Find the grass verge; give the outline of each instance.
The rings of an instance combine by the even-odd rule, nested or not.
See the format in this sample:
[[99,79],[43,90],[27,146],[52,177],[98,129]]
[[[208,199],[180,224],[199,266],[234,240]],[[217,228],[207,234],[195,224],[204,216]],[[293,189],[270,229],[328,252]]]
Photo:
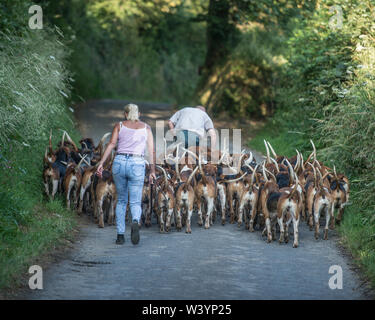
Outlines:
[[47,202],[37,205],[29,216],[26,222],[22,225],[17,226],[17,231],[13,231],[9,237],[3,234],[0,243],[0,288],[5,292],[27,284],[23,283],[28,275],[28,268],[34,264],[38,264],[40,258],[57,248],[65,245],[67,240],[72,240],[77,223],[76,214],[72,211],[66,209],[61,198],[56,200]]

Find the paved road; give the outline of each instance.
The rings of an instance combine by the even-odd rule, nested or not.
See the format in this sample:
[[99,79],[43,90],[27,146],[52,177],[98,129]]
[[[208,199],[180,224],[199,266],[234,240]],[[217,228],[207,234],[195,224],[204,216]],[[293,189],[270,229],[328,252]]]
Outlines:
[[[155,219],[152,228],[141,228],[141,240],[138,246],[133,246],[130,241],[130,228],[126,232],[126,242],[124,246],[115,245],[115,227],[98,228],[86,217],[82,217],[81,239],[76,242],[68,257],[60,262],[49,267],[44,274],[44,290],[32,292],[25,297],[29,299],[366,299],[365,295],[356,271],[351,268],[349,259],[341,253],[336,244],[338,237],[330,231],[330,241],[313,240],[313,234],[302,222],[300,230],[300,248],[292,249],[292,243],[280,245],[276,241],[268,245],[259,232],[251,233],[234,225],[227,224],[223,226],[218,222],[208,230],[201,228],[193,221],[192,234],[187,234],[173,230],[168,234],[159,234]],[[122,114],[123,101],[96,101],[81,107],[77,112],[77,117],[80,122],[82,134],[92,136],[96,139],[111,129],[113,124]],[[168,105],[140,104],[146,120],[165,119],[170,114]],[[328,268],[333,265],[342,266],[343,276],[343,290],[331,290],[327,284],[331,275]]]

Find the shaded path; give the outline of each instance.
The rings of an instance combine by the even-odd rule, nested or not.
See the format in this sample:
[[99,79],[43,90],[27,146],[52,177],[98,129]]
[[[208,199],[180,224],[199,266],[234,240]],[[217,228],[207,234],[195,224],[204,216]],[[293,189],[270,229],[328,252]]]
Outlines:
[[[159,234],[155,219],[152,228],[141,228],[141,240],[139,246],[133,246],[130,241],[130,228],[126,230],[126,242],[124,246],[114,245],[116,231],[114,226],[100,229],[87,218],[83,216],[80,240],[75,243],[69,257],[47,269],[44,276],[44,290],[30,293],[26,298],[33,299],[360,299],[365,297],[356,273],[350,267],[348,259],[336,247],[337,235],[330,231],[330,241],[315,241],[313,235],[302,221],[300,228],[300,247],[293,250],[291,242],[280,246],[277,241],[267,244],[258,231],[251,233],[234,225],[227,224],[223,227],[218,221],[208,230],[199,227],[193,219],[192,234],[172,230],[169,234]],[[91,102],[83,106],[76,112],[82,136],[91,136],[96,140],[111,129],[113,125],[123,114],[124,101],[103,100]],[[144,119],[151,125],[150,120],[167,119],[170,114],[168,105],[139,103]],[[331,275],[327,272],[332,265],[340,265],[343,271],[343,290],[330,290],[328,284]]]

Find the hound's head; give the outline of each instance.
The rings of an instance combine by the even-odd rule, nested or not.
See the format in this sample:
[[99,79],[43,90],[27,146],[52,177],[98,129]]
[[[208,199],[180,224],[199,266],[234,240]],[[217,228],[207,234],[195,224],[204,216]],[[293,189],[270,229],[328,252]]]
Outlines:
[[91,150],[91,151],[95,149],[95,147],[93,139],[89,138],[84,138],[86,139],[81,139],[79,142],[81,145],[82,150],[87,150],[85,149]]
[[110,181],[110,180],[112,177],[112,175],[110,171],[108,170],[103,170],[102,175],[102,180],[106,182]]
[[50,165],[54,163],[56,161],[57,157],[55,153],[48,152],[48,150],[46,149],[44,157],[44,162]]

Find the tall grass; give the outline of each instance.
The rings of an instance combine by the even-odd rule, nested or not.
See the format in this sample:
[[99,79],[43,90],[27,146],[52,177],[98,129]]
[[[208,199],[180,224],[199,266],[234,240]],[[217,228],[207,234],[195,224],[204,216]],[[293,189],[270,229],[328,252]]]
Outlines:
[[75,137],[77,137],[72,118],[72,113],[67,106],[71,88],[66,62],[69,53],[57,32],[47,29],[24,33],[18,35],[0,32],[0,194],[0,288],[10,283],[15,273],[20,272],[33,257],[56,243],[54,241],[63,235],[74,226],[73,216],[65,211],[57,200],[46,206],[55,205],[58,216],[49,215],[44,203],[42,179],[42,159],[47,145],[50,129],[54,133],[53,140],[54,146],[61,136],[59,129],[67,130]]

